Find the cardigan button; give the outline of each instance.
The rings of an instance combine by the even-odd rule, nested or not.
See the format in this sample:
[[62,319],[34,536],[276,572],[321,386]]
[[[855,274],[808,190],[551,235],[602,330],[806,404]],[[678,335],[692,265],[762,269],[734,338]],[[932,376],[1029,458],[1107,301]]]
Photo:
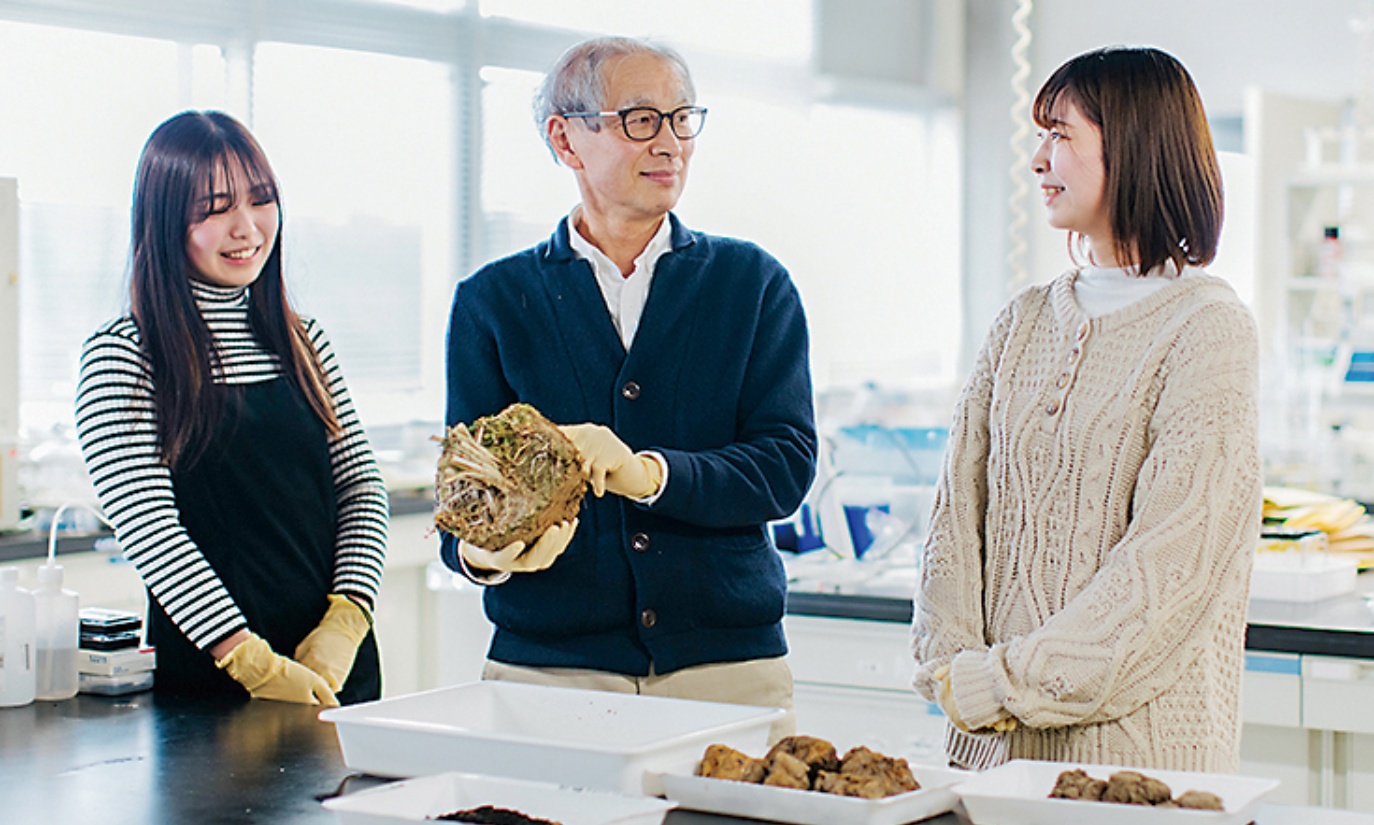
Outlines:
[[1076,339],[1081,342],[1087,337],[1090,331],[1090,326],[1088,322],[1083,322],[1078,328],[1076,334]]
[[621,394],[625,399],[633,401],[637,399],[641,393],[640,385],[636,382],[632,380],[625,383],[621,389]]
[[649,536],[644,533],[635,533],[631,540],[631,548],[637,552],[644,552],[649,548],[650,544]]
[[656,625],[657,619],[655,611],[651,609],[646,609],[641,613],[640,620],[642,625],[646,628],[651,628]]
[[1068,371],[1060,374],[1056,380],[1055,385],[1057,388],[1062,389],[1068,385],[1070,378]]
[[1048,415],[1052,416],[1058,413],[1060,409],[1060,402],[1056,399],[1051,401],[1050,401],[1045,410]]

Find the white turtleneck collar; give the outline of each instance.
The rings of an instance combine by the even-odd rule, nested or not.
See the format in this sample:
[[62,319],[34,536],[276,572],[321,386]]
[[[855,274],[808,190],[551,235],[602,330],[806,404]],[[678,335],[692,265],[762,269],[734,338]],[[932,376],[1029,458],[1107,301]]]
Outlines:
[[1086,266],[1079,271],[1074,283],[1074,296],[1082,311],[1090,318],[1096,318],[1124,308],[1167,286],[1178,278],[1187,275],[1192,268],[1186,268],[1181,272],[1171,260],[1141,276],[1137,267],[1108,267]]

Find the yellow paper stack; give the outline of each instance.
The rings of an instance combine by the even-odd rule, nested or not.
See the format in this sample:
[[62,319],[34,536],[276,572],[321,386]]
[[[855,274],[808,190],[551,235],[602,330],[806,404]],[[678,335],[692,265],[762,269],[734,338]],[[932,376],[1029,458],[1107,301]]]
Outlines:
[[1326,533],[1329,552],[1357,555],[1361,569],[1374,567],[1374,520],[1367,515],[1364,506],[1351,500],[1294,488],[1278,487],[1264,487],[1263,517],[1266,524],[1275,524],[1290,528],[1318,529]]

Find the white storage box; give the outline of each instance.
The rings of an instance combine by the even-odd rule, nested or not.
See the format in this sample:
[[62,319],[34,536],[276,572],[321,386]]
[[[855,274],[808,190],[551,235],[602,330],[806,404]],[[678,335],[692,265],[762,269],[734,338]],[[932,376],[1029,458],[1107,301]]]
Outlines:
[[[1013,761],[973,776],[954,787],[971,821],[977,825],[1103,825],[1244,825],[1253,821],[1263,797],[1279,785],[1279,780],[1222,774],[1147,769],[1026,760]],[[1220,811],[1173,809],[1105,802],[1048,798],[1060,773],[1080,767],[1093,778],[1105,780],[1113,773],[1122,770],[1132,770],[1165,782],[1176,797],[1188,790],[1207,791],[1217,795],[1225,808]]]
[[116,676],[140,673],[154,670],[156,666],[156,653],[152,646],[111,651],[102,651],[82,649],[78,650],[78,670],[82,673],[103,676]]
[[658,825],[676,804],[658,799],[575,789],[552,784],[458,773],[446,773],[405,781],[325,800],[324,807],[333,811],[342,825],[393,825],[426,821],[455,811],[487,806],[517,811],[528,816],[573,825]]
[[1324,552],[1261,552],[1256,554],[1252,571],[1250,599],[1291,602],[1313,602],[1352,592],[1357,587],[1358,559]]
[[520,778],[623,793],[656,795],[662,791],[656,773],[691,773],[709,744],[720,743],[750,753],[764,750],[772,723],[786,714],[781,709],[558,688],[497,681],[482,681],[322,711],[319,718],[335,724],[345,764],[351,769],[379,776],[408,777],[451,771]]

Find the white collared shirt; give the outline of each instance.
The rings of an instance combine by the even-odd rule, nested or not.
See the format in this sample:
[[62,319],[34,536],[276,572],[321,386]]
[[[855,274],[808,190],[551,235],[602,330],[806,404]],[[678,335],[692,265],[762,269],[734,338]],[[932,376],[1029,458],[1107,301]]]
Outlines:
[[628,350],[633,340],[646,302],[655,268],[659,259],[671,249],[671,223],[665,214],[658,230],[634,262],[634,267],[629,276],[624,276],[616,264],[576,230],[581,208],[579,205],[569,216],[569,241],[574,253],[590,262],[605,303],[624,347]]
[[[581,207],[577,206],[570,214],[568,220],[570,245],[574,253],[590,262],[606,306],[625,349],[629,350],[640,321],[658,259],[671,250],[671,222],[665,215],[657,231],[634,262],[634,268],[628,277],[623,275],[616,264],[577,230]],[[651,504],[658,499],[668,482],[669,469],[665,458],[656,451],[644,451],[638,454],[652,458],[660,467],[662,484],[655,493],[638,501],[644,504]]]

